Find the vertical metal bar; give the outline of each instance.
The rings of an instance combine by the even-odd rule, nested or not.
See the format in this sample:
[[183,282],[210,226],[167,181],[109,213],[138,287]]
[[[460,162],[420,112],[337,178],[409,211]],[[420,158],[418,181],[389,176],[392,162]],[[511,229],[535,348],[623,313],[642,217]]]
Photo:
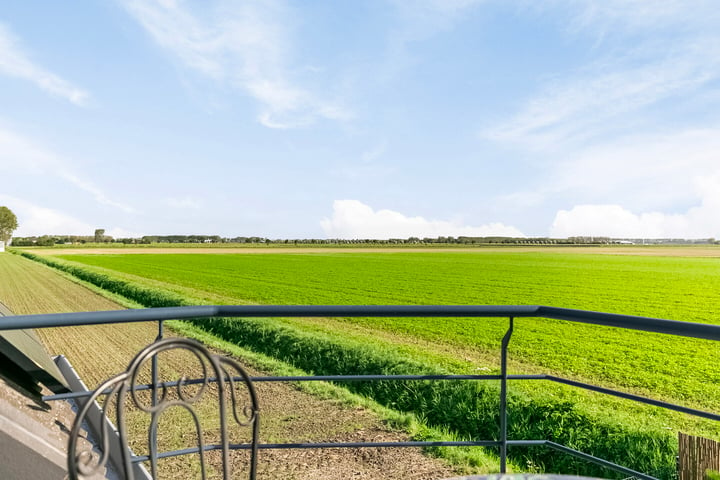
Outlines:
[[[158,401],[159,376],[157,355],[153,355],[151,359],[151,364],[152,386],[152,406],[156,406]],[[161,319],[158,323],[158,333],[155,342],[162,340],[164,335],[163,321]]]
[[[158,355],[156,354],[151,357],[152,395],[151,400],[153,408],[158,402],[159,376]],[[151,464],[156,466],[157,458],[157,423],[153,422],[151,425],[149,435],[149,439],[151,446],[150,450],[151,458]],[[155,341],[163,340],[164,332],[163,320],[158,320],[158,333]]]
[[507,368],[507,358],[508,346],[513,332],[514,322],[514,317],[509,317],[509,327],[502,340],[501,347],[501,379],[500,402],[500,473],[506,473],[507,463],[507,379],[508,375]]

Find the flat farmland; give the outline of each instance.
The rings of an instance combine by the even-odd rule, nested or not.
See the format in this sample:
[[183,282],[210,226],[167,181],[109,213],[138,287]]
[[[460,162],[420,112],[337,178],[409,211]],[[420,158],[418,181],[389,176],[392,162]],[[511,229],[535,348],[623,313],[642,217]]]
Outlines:
[[[551,249],[541,252],[355,252],[254,255],[213,254],[75,255],[60,256],[64,260],[98,268],[156,287],[174,291],[206,303],[245,304],[430,304],[545,305],[698,322],[720,324],[720,258],[608,255],[557,253]],[[660,396],[667,399],[720,412],[720,374],[713,361],[717,346],[709,342],[540,319],[519,319],[511,349],[512,358],[528,366]],[[365,319],[345,319],[340,322],[434,343],[455,346],[474,354],[495,354],[507,322],[499,319]]]
[[[659,249],[620,249],[614,250],[496,249],[410,251],[402,249],[363,251],[335,249],[288,251],[280,249],[265,255],[210,253],[80,254],[36,258],[68,271],[89,272],[102,283],[111,278],[140,291],[139,302],[147,293],[147,306],[158,306],[157,299],[174,304],[535,304],[720,324],[720,260],[717,249],[673,248],[668,256]],[[213,334],[317,373],[448,372],[461,373],[498,372],[499,343],[507,327],[507,319],[324,318],[223,320],[206,326]],[[715,412],[720,412],[720,373],[715,365],[719,347],[713,342],[543,319],[517,318],[510,348],[511,371],[515,373],[550,373]],[[510,438],[551,438],[589,453],[665,478],[673,474],[677,444],[674,436],[678,430],[719,438],[716,424],[687,416],[547,383],[512,382]],[[394,391],[366,389],[366,393],[390,407],[417,412],[432,425],[446,426],[459,434],[488,438],[496,433],[497,393],[490,387],[475,384],[433,388],[406,386]],[[536,468],[603,476],[607,471],[589,468],[558,453],[516,450],[513,460]]]
[[585,245],[567,246],[558,245],[550,246],[529,245],[525,246],[516,245],[508,246],[487,245],[471,246],[438,244],[438,245],[391,245],[359,246],[351,244],[315,246],[311,244],[294,245],[290,244],[189,244],[165,244],[158,243],[148,245],[142,244],[116,244],[58,245],[51,247],[23,247],[23,250],[42,255],[93,254],[139,254],[186,253],[205,254],[210,253],[223,254],[325,253],[332,251],[351,253],[393,253],[402,252],[417,253],[436,252],[499,253],[511,251],[515,253],[546,253],[550,251],[557,253],[646,256],[713,257],[720,257],[720,246],[706,245],[633,245],[629,246],[607,245],[583,246]]
[[[370,410],[342,403],[332,398],[319,398],[285,384],[263,384],[257,386],[262,401],[263,417],[263,439],[267,441],[290,442],[305,441],[361,441],[368,438],[378,441],[400,441],[409,439],[405,432],[389,428]],[[430,458],[415,449],[385,450],[362,453],[350,448],[337,451],[263,451],[259,458],[259,478],[274,479],[301,478],[345,479],[355,474],[363,478],[426,479],[453,476],[455,472],[442,461]],[[135,354],[154,340],[157,334],[157,323],[151,322],[36,329],[50,355],[65,355],[83,379],[91,388],[124,369]],[[51,313],[122,309],[122,306],[44,266],[16,255],[1,253],[0,258],[0,301],[17,314]],[[191,371],[190,378],[200,373],[191,369],[196,365],[186,355],[171,355],[161,361],[161,374],[174,381]],[[160,442],[173,448],[188,446],[185,433],[190,418],[176,418],[176,423],[161,423]],[[192,455],[160,463],[162,478],[177,478],[198,467]],[[146,423],[130,420],[131,440],[136,451],[142,451],[142,441],[147,435]],[[490,456],[480,471],[496,468],[496,459]],[[250,375],[267,375],[268,372],[249,367]],[[214,417],[204,409],[199,411],[202,419],[208,421]],[[65,435],[73,425],[56,423]],[[226,345],[210,342],[209,346],[217,350]],[[166,336],[179,335],[170,328]],[[54,404],[54,409],[70,406]]]

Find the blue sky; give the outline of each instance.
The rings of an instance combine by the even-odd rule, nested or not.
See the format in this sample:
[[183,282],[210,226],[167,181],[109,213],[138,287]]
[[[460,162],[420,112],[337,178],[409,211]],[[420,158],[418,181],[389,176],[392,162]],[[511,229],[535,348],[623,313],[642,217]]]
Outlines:
[[16,235],[91,234],[98,227],[117,237],[150,234],[210,234],[280,238],[376,238],[461,235],[668,237],[720,237],[720,11],[715,1],[635,0],[572,1],[475,0],[357,1],[96,1],[56,2],[7,2],[0,13],[0,201],[17,213],[20,225]]

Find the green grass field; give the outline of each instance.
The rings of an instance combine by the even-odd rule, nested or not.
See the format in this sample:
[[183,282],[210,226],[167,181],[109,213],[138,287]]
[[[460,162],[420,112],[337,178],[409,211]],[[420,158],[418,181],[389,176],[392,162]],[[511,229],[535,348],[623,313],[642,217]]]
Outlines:
[[[720,324],[720,258],[597,255],[548,252],[399,252],[236,255],[215,254],[69,255],[61,259],[153,289],[170,292],[193,303],[338,304],[538,304]],[[512,369],[519,373],[547,372],[610,386],[716,412],[720,410],[720,374],[714,363],[719,348],[714,343],[541,319],[519,319],[511,346]],[[301,354],[288,352],[313,335],[327,343],[341,337],[348,350],[361,350],[371,342],[377,349],[397,352],[399,363],[406,359],[450,371],[496,370],[499,341],[508,324],[503,319],[297,319],[257,324],[245,332],[233,333],[238,342],[259,342],[257,333],[263,328],[276,328],[266,336],[284,333],[292,342],[256,346],[298,364]],[[627,428],[643,433],[653,431],[649,441],[663,443],[648,448],[667,449],[662,430],[688,429],[714,437],[717,428],[679,416],[550,385],[516,384],[511,389],[546,407],[545,412],[534,407],[515,419],[515,425],[526,421],[525,434],[533,435],[533,422],[573,423],[568,412],[601,425],[606,437],[622,425],[622,438],[629,438]],[[540,458],[548,465],[563,461],[531,454],[523,458]],[[370,347],[366,357],[384,357]],[[307,363],[301,367],[317,371],[318,364]],[[417,395],[444,396],[448,393],[440,391]],[[519,410],[525,400],[516,400]],[[374,392],[375,397],[391,394]],[[225,330],[239,329],[231,324]],[[543,419],[531,421],[535,414]],[[484,410],[476,405],[466,408]]]
[[[153,280],[168,289],[216,303],[311,304],[537,304],[708,323],[720,323],[720,258],[642,257],[540,253],[397,253],[282,255],[77,255],[61,257],[67,260]],[[720,411],[720,374],[711,355],[713,343],[549,320],[520,319],[511,349],[513,358],[558,373],[656,394],[686,404]],[[398,334],[494,353],[507,323],[496,319],[479,320],[457,319],[356,319],[348,321]]]

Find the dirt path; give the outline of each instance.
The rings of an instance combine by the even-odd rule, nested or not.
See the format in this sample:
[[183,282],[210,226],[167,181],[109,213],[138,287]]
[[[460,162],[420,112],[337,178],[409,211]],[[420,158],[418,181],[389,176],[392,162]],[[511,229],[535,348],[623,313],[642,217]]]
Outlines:
[[[405,434],[387,429],[370,411],[339,405],[336,401],[319,399],[297,390],[288,384],[257,384],[262,411],[261,441],[294,442],[321,441],[395,441],[407,438]],[[265,479],[375,479],[425,479],[451,477],[454,473],[440,461],[426,457],[414,449],[332,449],[315,451],[295,450],[261,451],[258,478]],[[91,388],[102,380],[124,369],[132,356],[155,338],[157,326],[152,323],[47,329],[37,331],[51,354],[63,354],[69,359],[81,376]],[[17,314],[43,313],[118,309],[122,307],[61,276],[48,268],[14,255],[0,253],[0,300]],[[163,373],[176,379],[185,369],[186,358],[171,357],[163,362]],[[171,474],[178,465],[168,464]]]

